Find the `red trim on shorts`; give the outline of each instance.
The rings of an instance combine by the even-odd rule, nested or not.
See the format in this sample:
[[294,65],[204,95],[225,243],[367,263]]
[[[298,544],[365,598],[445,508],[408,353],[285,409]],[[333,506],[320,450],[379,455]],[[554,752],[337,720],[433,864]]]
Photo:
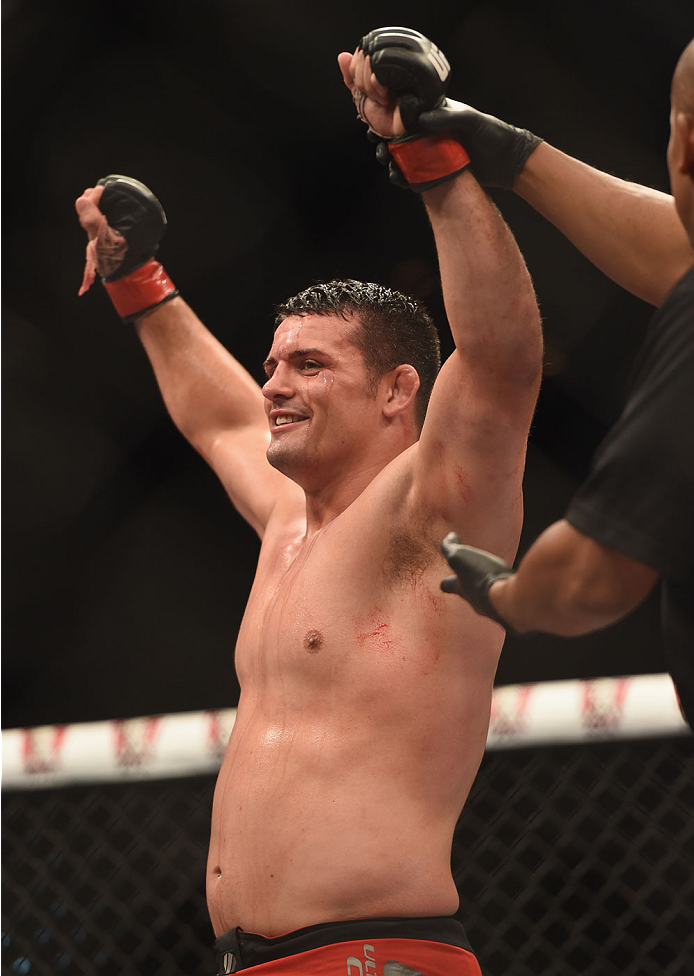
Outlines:
[[394,938],[389,939],[357,940],[328,945],[239,970],[240,974],[252,976],[388,976],[385,964],[391,961],[401,963],[426,976],[482,976],[481,970],[474,954],[462,948],[444,943],[415,939]]

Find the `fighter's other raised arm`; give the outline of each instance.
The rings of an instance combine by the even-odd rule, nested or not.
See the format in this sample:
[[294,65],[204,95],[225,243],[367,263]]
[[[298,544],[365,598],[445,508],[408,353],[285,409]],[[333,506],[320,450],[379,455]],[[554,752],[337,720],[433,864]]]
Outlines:
[[659,305],[673,286],[694,262],[694,253],[676,212],[672,195],[612,176],[561,152],[524,129],[519,129],[463,103],[447,100],[442,106],[420,115],[418,124],[427,132],[451,130],[459,136],[470,156],[472,168],[481,185],[512,189],[559,229],[589,260],[619,285],[653,305]]
[[[542,343],[539,315],[530,278],[517,246],[502,218],[470,172],[465,172],[467,157],[454,154],[462,148],[448,135],[434,142],[409,128],[405,133],[395,97],[378,81],[386,54],[370,62],[371,32],[353,57],[341,55],[340,64],[345,82],[356,93],[360,114],[372,130],[388,139],[388,147],[412,187],[422,192],[436,238],[446,310],[457,350],[444,365],[435,385],[418,448],[413,493],[419,509],[465,530],[466,539],[472,531],[477,544],[505,556],[514,553],[522,516],[521,485],[527,434],[539,386]],[[396,33],[388,29],[388,41]]]
[[265,455],[270,436],[260,387],[234,357],[211,334],[181,297],[154,256],[166,224],[160,204],[147,188],[131,178],[114,176],[85,191],[75,203],[79,219],[89,238],[86,267],[80,295],[88,289],[98,271],[118,313],[127,321],[132,321],[148,355],[168,411],[177,427],[213,468],[239,512],[261,536],[275,505],[296,492],[295,486],[268,464]]

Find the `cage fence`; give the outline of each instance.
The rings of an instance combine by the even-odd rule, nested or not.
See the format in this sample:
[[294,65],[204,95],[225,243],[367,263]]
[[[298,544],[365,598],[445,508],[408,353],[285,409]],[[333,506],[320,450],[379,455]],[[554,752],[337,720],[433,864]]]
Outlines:
[[[454,836],[453,867],[461,898],[460,915],[486,976],[689,976],[694,973],[694,740],[679,716],[672,687],[665,675],[506,687],[495,690],[487,752]],[[215,773],[235,712],[229,710],[60,727],[6,731],[3,735],[3,866],[2,929],[3,974],[127,976],[209,976],[214,973],[213,936],[204,901],[205,858]]]

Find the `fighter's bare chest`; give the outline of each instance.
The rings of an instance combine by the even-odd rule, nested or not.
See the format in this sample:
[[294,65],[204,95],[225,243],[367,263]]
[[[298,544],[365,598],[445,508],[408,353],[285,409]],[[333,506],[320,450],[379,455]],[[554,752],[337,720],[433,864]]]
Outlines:
[[249,638],[253,633],[256,646],[276,645],[286,648],[302,647],[306,653],[318,653],[338,627],[343,634],[353,626],[357,627],[360,617],[384,597],[377,557],[364,563],[359,557],[358,548],[335,533],[333,539],[321,536],[308,540],[294,540],[278,544],[262,554],[244,618],[242,631],[247,628]]
[[[407,642],[415,621],[418,592],[424,585],[420,577],[400,578],[395,553],[404,541],[395,533],[364,535],[347,530],[327,532],[308,540],[287,540],[263,550],[237,643],[236,663],[240,678],[247,671],[277,662],[284,671],[299,668],[334,665],[348,658],[363,658],[373,663],[393,654]],[[408,570],[412,569],[413,549],[411,545],[407,553]]]

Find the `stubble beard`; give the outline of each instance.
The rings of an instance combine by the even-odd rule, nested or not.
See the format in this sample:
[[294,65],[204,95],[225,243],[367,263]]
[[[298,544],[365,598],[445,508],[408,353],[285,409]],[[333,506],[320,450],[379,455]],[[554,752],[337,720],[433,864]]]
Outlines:
[[268,447],[266,453],[266,457],[270,465],[281,473],[292,480],[297,481],[297,477],[300,472],[303,465],[302,454],[300,450],[292,449],[285,445],[272,441]]
[[328,462],[326,458],[320,458],[315,445],[307,441],[290,444],[272,439],[267,449],[266,457],[270,465],[305,490],[313,481],[316,475],[316,469],[323,470]]

